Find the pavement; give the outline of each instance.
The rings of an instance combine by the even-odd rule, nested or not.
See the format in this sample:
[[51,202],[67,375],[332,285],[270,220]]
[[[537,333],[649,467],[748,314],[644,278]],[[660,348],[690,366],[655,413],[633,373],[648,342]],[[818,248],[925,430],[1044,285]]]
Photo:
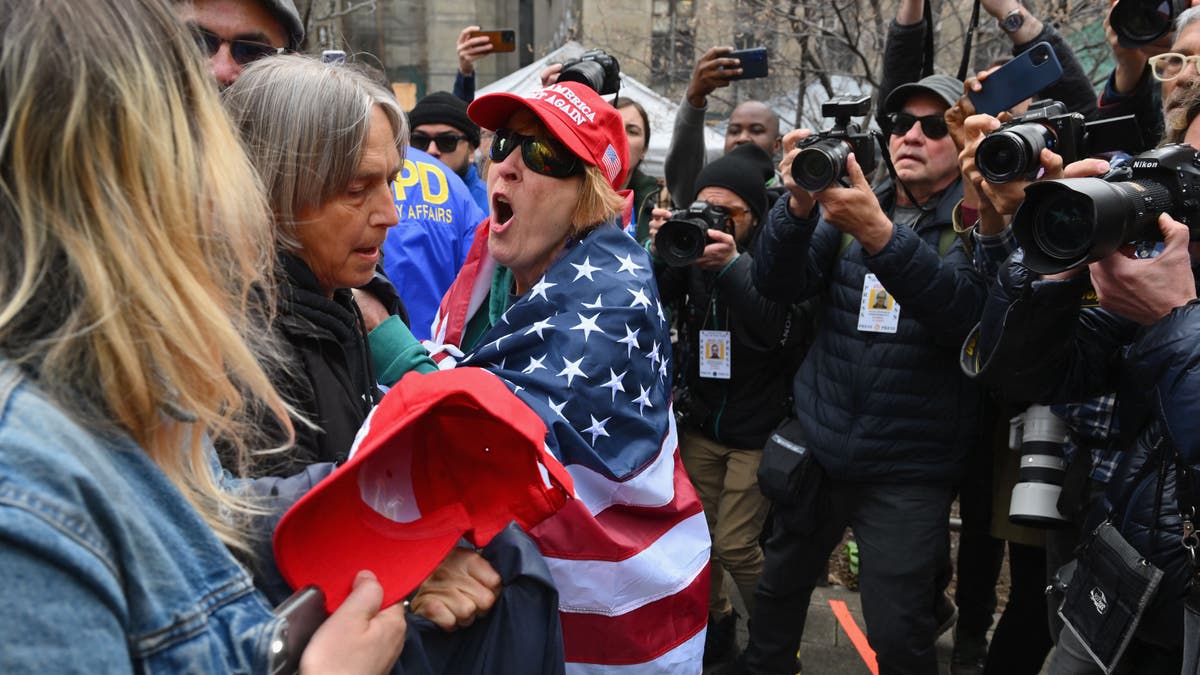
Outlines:
[[[866,634],[859,593],[840,585],[818,586],[812,595],[800,651],[803,670],[801,675],[871,675],[871,671],[850,637],[837,618],[831,603],[844,603],[848,615],[861,633]],[[949,675],[949,663],[953,646],[953,628],[938,638],[936,645],[939,665],[939,675]],[[744,608],[736,591],[726,578],[726,582],[737,611],[743,616],[738,625],[738,648],[744,648],[747,638]]]

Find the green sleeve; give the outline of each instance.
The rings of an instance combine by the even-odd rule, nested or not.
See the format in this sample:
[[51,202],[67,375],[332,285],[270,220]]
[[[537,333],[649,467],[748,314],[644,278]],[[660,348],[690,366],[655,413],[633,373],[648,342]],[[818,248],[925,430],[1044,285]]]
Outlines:
[[439,370],[424,348],[398,316],[391,316],[368,334],[373,363],[380,384],[390,387],[400,380],[403,375],[414,370],[421,373],[428,373]]

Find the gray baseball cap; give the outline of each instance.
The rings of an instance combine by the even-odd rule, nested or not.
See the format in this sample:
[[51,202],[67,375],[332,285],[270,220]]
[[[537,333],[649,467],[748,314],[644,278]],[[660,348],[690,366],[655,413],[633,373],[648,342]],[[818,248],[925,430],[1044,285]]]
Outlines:
[[288,33],[288,41],[287,48],[292,51],[297,50],[305,38],[305,28],[295,4],[292,0],[256,0],[277,18]]
[[893,89],[888,95],[883,106],[883,113],[888,114],[899,111],[910,96],[918,93],[929,93],[945,102],[948,107],[952,107],[963,94],[963,82],[951,76],[942,74],[932,74],[914,83],[907,83]]

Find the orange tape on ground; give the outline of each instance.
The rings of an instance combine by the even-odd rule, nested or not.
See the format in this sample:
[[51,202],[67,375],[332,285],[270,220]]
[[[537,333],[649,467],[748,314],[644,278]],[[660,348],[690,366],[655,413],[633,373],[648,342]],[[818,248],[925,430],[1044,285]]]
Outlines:
[[853,618],[845,602],[837,600],[828,600],[835,616],[869,670],[874,675],[878,675],[879,671],[875,653],[870,647],[866,637]]

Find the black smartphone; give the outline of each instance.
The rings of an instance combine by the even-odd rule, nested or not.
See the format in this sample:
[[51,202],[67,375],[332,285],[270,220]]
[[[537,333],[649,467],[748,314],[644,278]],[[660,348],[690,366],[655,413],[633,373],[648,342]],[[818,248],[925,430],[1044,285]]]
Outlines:
[[512,52],[516,50],[515,30],[511,29],[500,29],[496,30],[490,30],[472,31],[469,37],[473,37],[487,36],[493,48],[492,52]]
[[283,619],[277,626],[268,645],[270,649],[268,671],[269,675],[291,675],[298,671],[301,656],[311,637],[327,617],[324,594],[318,587],[310,585],[299,590],[274,609],[272,613]]
[[768,56],[766,46],[740,50],[736,50],[725,54],[722,58],[735,58],[739,60],[742,73],[728,78],[732,80],[737,80],[761,78],[768,76]]
[[970,91],[968,95],[977,113],[983,113],[995,116],[1028,98],[1032,97],[1046,87],[1058,81],[1063,73],[1062,67],[1049,42],[1038,43],[988,75],[982,83],[982,91]]

